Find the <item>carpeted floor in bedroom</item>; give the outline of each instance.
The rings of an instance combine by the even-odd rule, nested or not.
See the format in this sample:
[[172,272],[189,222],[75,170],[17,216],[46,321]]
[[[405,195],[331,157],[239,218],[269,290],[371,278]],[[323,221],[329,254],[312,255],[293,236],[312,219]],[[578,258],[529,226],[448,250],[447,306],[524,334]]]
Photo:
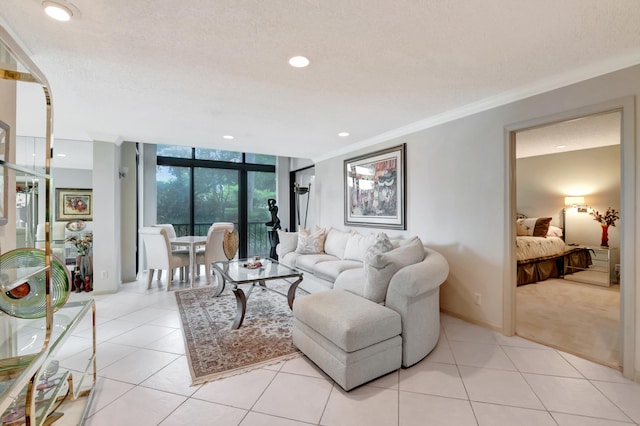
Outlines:
[[610,367],[619,368],[620,346],[620,287],[616,284],[609,287],[603,287],[558,279],[550,279],[545,281],[518,287],[516,311],[517,319],[516,334],[524,338],[556,348]]

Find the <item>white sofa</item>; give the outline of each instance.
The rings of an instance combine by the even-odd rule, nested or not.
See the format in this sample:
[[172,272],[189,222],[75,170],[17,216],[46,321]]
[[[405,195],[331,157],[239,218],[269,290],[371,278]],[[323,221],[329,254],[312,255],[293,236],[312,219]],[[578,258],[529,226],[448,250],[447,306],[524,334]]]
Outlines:
[[[364,310],[370,310],[368,303],[378,304],[399,314],[402,353],[401,365],[407,368],[424,358],[436,345],[440,332],[439,309],[439,287],[447,279],[449,268],[446,259],[436,251],[424,246],[418,237],[390,240],[383,232],[377,235],[331,229],[326,234],[323,245],[309,249],[310,245],[300,244],[299,238],[307,240],[310,235],[279,232],[280,242],[276,249],[280,262],[303,271],[304,275],[301,287],[312,294],[333,289],[358,295],[360,299],[349,298],[351,305],[355,302]],[[344,365],[349,356],[339,343],[334,347],[335,340],[356,332],[342,330],[341,336],[325,339],[330,329],[320,330],[308,321],[310,308],[314,315],[333,317],[336,313],[335,307],[311,308],[306,303],[299,306],[306,311],[297,313],[294,303],[294,343],[309,357],[347,390],[392,370],[377,370],[369,365],[360,369],[368,371],[369,376],[360,377],[360,372],[354,373],[357,378],[350,377],[349,366]],[[345,321],[362,322],[371,322],[371,315],[380,315],[377,309],[378,314],[366,313],[364,318],[341,319],[331,327],[345,328]],[[317,304],[340,304],[343,297],[332,295],[323,298],[319,297],[310,298]],[[334,318],[315,318],[315,325]],[[380,340],[390,341],[393,335],[389,334]],[[389,329],[393,328],[392,319],[388,320]]]

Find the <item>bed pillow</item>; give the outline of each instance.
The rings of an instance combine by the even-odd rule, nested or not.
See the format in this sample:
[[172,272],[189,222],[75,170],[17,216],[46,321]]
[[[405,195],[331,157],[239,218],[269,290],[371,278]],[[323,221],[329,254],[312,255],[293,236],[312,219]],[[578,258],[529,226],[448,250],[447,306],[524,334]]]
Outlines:
[[547,236],[563,237],[563,232],[561,228],[551,225],[549,225],[549,230],[548,228]]
[[317,228],[313,233],[309,230],[301,228],[298,233],[298,237],[296,253],[303,254],[317,254],[324,253],[324,245],[326,234],[326,230],[323,228]]
[[542,218],[537,218],[517,219],[517,236],[523,236],[546,237],[552,218],[550,217],[546,217]]

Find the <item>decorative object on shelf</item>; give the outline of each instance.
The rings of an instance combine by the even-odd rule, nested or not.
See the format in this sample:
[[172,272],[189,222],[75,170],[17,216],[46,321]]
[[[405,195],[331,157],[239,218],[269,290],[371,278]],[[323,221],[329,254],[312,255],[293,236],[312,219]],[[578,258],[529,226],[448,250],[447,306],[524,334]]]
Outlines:
[[[10,315],[21,318],[37,318],[44,317],[46,313],[46,282],[45,272],[41,272],[28,279],[22,284],[6,292],[0,292],[0,309]],[[19,269],[27,270],[45,267],[45,251],[33,248],[19,248],[5,253],[0,256],[0,271],[9,271]],[[56,256],[52,254],[50,293],[52,306],[54,311],[63,306],[69,297],[71,280],[69,271],[63,262]],[[4,282],[5,277],[1,277]]]
[[271,221],[267,222],[265,225],[272,228],[268,231],[268,235],[271,248],[270,249],[270,258],[277,260],[278,256],[276,252],[276,247],[279,241],[277,230],[281,229],[280,220],[277,215],[278,209],[275,199],[268,199],[268,207],[271,214]]
[[590,215],[594,216],[594,220],[598,221],[601,225],[602,230],[601,239],[601,247],[608,247],[608,230],[609,226],[615,226],[615,222],[620,219],[619,212],[609,207],[606,211],[604,215],[600,214],[597,210],[591,210]]
[[77,250],[78,254],[76,257],[76,267],[74,271],[74,275],[73,282],[75,291],[78,292],[83,289],[88,292],[92,290],[92,282],[93,278],[92,269],[92,247],[93,233],[87,233],[80,236],[72,235],[67,238],[66,241],[74,244]]
[[92,203],[92,189],[78,189],[58,188],[56,191],[56,201],[57,205],[56,212],[56,221],[74,220],[78,219],[86,221],[92,221],[93,208]]
[[226,230],[223,241],[223,250],[228,260],[235,258],[239,245],[239,235],[236,229],[230,232]]
[[78,232],[83,231],[86,227],[86,223],[82,220],[74,220],[69,222],[68,222],[65,227],[71,232]]
[[299,183],[295,182],[294,185],[294,190],[296,203],[297,223],[299,228],[302,224],[300,216],[300,197],[303,195],[307,195],[306,205],[303,228],[306,228],[307,219],[308,215],[308,210],[310,197],[311,181],[307,187],[301,187]]
[[406,229],[406,144],[393,147],[353,158],[344,161],[344,186],[345,202],[344,224],[352,226],[369,226],[381,228]]

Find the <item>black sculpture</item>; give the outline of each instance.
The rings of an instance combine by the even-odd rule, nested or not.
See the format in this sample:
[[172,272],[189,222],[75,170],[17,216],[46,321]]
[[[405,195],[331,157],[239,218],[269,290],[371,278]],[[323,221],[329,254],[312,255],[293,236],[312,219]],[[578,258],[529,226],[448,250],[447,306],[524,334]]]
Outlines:
[[264,225],[272,227],[268,232],[268,234],[271,247],[270,252],[270,257],[275,260],[277,260],[278,256],[276,252],[276,247],[279,241],[277,230],[281,229],[280,220],[277,216],[278,210],[275,199],[268,199],[268,207],[271,214],[271,220]]
[[270,230],[275,231],[281,228],[280,224],[280,220],[277,216],[278,210],[275,199],[268,199],[268,207],[271,214],[271,221],[268,222],[264,225],[269,226],[273,228]]

